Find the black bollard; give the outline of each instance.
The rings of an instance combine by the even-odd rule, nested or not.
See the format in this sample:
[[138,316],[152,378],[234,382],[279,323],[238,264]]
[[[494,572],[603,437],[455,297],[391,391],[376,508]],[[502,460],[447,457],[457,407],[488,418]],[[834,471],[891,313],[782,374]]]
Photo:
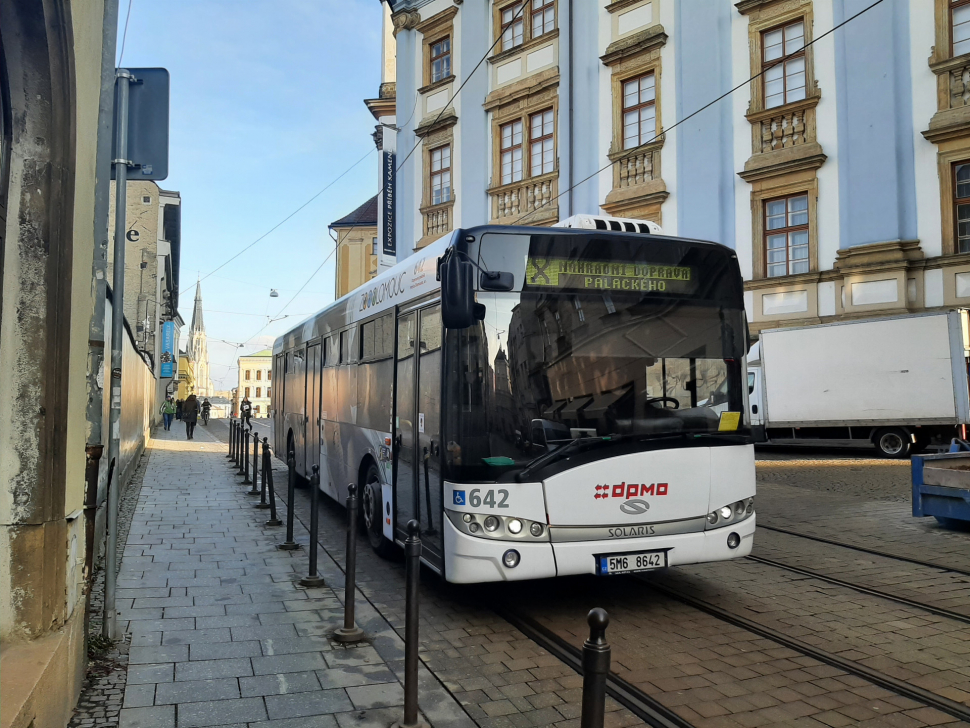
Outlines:
[[230,417],[229,426],[229,445],[227,457],[230,461],[233,457],[233,445],[234,425],[234,421]]
[[240,423],[236,421],[233,438],[234,442],[232,466],[240,466],[241,435],[241,428]]
[[605,632],[609,622],[609,616],[603,608],[594,608],[588,613],[587,620],[590,630],[589,638],[583,644],[583,687],[581,721],[581,728],[604,728],[606,691],[606,680],[610,670],[611,649],[605,638]]
[[250,431],[252,439],[253,450],[252,465],[252,488],[246,493],[250,495],[260,495],[260,490],[258,487],[258,469],[259,447],[259,437],[257,432],[250,426]]
[[293,505],[295,492],[295,454],[291,449],[287,456],[288,475],[287,490],[287,519],[286,538],[285,542],[276,546],[282,550],[295,550],[301,547],[294,540],[294,509]]
[[268,494],[270,510],[270,519],[264,524],[268,526],[280,526],[282,523],[277,516],[271,457],[271,452],[268,443],[268,438],[264,438],[263,447],[263,461],[262,465],[264,477],[268,485]]
[[[265,510],[271,507],[267,501],[267,464],[268,438],[264,436],[262,445],[263,449],[261,472],[260,502],[253,507]],[[254,450],[254,481],[255,481],[256,465],[256,454]],[[259,447],[259,439],[257,435],[256,442],[257,451]],[[254,483],[254,491],[255,489],[255,482]]]
[[240,444],[241,448],[239,452],[238,469],[238,474],[246,476],[242,484],[249,484],[248,471],[248,434],[243,426],[241,424]]
[[348,486],[347,508],[348,518],[346,556],[344,626],[336,630],[334,634],[335,641],[343,643],[358,642],[364,638],[364,633],[355,623],[355,591],[357,507],[356,485],[352,483]]
[[418,703],[419,601],[420,559],[422,547],[420,536],[420,523],[412,518],[407,525],[408,536],[405,542],[406,576],[406,603],[404,685],[404,719],[394,723],[392,728],[424,728],[427,724],[419,720]]
[[309,574],[300,580],[299,585],[307,587],[321,587],[325,585],[324,579],[317,574],[318,529],[319,523],[318,501],[319,497],[319,467],[314,464],[310,480],[311,498],[310,549],[309,554]]

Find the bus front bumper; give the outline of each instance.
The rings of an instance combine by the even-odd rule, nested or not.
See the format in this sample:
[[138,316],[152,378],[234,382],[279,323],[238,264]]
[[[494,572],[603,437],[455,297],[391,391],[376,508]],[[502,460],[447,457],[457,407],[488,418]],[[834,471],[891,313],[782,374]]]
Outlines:
[[[756,514],[738,523],[703,532],[637,538],[549,543],[495,540],[470,536],[457,530],[448,519],[444,519],[445,573],[447,581],[454,583],[475,583],[535,579],[561,576],[597,573],[597,555],[626,554],[644,551],[666,550],[668,567],[741,558],[751,553],[756,525]],[[518,564],[510,569],[503,564],[503,556],[511,548],[519,553]],[[730,533],[737,533],[741,540],[736,548],[729,547],[727,541]]]

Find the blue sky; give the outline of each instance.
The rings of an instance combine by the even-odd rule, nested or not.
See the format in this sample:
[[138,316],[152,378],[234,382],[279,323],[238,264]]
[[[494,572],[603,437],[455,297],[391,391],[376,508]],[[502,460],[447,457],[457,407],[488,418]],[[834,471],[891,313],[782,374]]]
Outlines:
[[[258,330],[284,307],[334,247],[326,225],[353,210],[378,190],[376,152],[303,210],[240,257],[206,278],[211,272],[293,212],[374,147],[371,137],[375,122],[361,100],[377,96],[380,78],[381,3],[377,0],[133,0],[122,62],[125,67],[166,67],[171,73],[170,175],[159,186],[182,193],[182,240],[180,311],[189,329],[197,274],[203,276],[202,289],[212,377],[217,390],[236,386],[235,357],[262,348],[302,318],[296,315],[271,324],[253,339]],[[334,256],[285,310],[286,314],[310,314],[334,299]],[[120,50],[128,3],[121,0],[118,41]],[[248,342],[243,349],[221,342]],[[270,288],[279,289],[279,298],[270,298]]]

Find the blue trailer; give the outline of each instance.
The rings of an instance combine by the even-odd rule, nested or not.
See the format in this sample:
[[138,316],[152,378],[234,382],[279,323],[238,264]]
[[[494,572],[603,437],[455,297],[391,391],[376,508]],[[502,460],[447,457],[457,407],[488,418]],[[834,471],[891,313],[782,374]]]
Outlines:
[[941,524],[952,527],[966,528],[970,527],[970,452],[964,451],[935,455],[913,456],[911,460],[912,476],[912,512],[914,517],[934,516]]

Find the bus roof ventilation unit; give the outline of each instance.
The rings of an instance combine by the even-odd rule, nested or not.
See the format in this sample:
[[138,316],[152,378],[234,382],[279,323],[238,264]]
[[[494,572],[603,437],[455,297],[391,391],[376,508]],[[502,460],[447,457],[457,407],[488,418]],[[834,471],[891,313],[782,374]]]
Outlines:
[[557,223],[552,227],[574,228],[579,229],[624,231],[637,233],[658,235],[663,233],[662,228],[655,223],[650,221],[600,215],[576,214]]

